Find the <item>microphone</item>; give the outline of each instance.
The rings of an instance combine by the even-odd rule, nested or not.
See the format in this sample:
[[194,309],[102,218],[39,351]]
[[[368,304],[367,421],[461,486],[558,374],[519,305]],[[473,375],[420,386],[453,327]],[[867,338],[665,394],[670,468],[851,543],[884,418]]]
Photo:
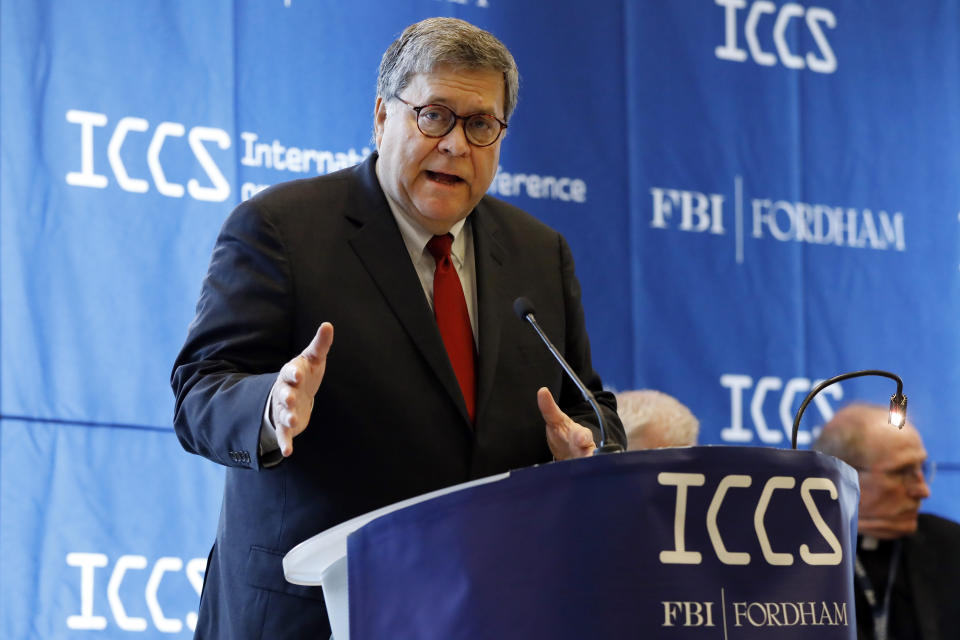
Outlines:
[[600,444],[595,450],[593,455],[621,452],[623,448],[616,443],[607,444],[606,439],[605,427],[601,412],[592,393],[577,375],[562,355],[545,334],[535,319],[533,303],[528,299],[522,296],[515,299],[513,307],[515,313],[521,321],[528,322],[566,373],[575,384],[580,391],[585,400],[589,403],[596,415],[600,431]]

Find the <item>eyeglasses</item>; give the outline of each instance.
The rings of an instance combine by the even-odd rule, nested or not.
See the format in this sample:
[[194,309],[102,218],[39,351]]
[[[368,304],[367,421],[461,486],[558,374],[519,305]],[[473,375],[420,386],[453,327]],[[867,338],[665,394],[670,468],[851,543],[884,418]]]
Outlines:
[[431,138],[439,138],[447,135],[455,127],[458,120],[462,120],[466,138],[470,144],[479,147],[486,147],[494,144],[508,125],[492,115],[479,113],[462,116],[457,114],[447,106],[436,104],[415,106],[396,95],[393,96],[398,100],[409,107],[417,114],[417,126],[422,134]]
[[936,463],[929,459],[919,463],[892,469],[885,470],[881,469],[870,469],[860,468],[859,471],[878,473],[882,473],[889,478],[896,480],[905,485],[917,484],[924,480],[928,483],[932,483],[936,472]]

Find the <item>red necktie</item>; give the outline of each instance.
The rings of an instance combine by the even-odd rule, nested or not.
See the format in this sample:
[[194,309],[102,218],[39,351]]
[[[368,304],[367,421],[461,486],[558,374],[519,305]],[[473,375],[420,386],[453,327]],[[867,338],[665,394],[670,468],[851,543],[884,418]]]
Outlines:
[[475,348],[471,323],[461,283],[450,254],[453,237],[449,233],[441,236],[434,236],[427,244],[427,248],[435,259],[434,290],[433,296],[435,317],[447,352],[464,398],[469,417],[472,422],[475,416]]

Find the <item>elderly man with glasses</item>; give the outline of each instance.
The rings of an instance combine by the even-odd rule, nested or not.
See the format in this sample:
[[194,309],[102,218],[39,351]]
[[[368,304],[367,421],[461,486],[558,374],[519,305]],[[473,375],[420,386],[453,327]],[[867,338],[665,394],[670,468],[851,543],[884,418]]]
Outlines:
[[960,584],[960,524],[929,514],[918,514],[922,501],[929,496],[934,467],[928,459],[920,434],[909,421],[901,430],[887,424],[888,408],[865,404],[852,404],[840,409],[824,427],[813,448],[846,461],[859,472],[861,494],[859,506],[857,556],[855,560],[855,578],[858,639],[892,640],[960,638],[955,591]]
[[458,19],[434,18],[409,26],[382,56],[373,116],[377,151],[359,165],[334,174],[277,185],[239,205],[225,223],[215,247],[194,320],[173,371],[176,432],[185,449],[227,466],[220,525],[207,567],[196,632],[197,638],[326,638],[330,632],[320,589],[286,583],[281,559],[296,544],[351,517],[432,490],[528,465],[592,454],[600,431],[593,411],[529,327],[513,316],[513,300],[524,295],[536,305],[539,322],[595,396],[610,445],[626,443],[612,398],[593,369],[573,261],[565,239],[518,208],[486,195],[497,169],[500,150],[518,96],[518,72],[511,53],[494,36]]

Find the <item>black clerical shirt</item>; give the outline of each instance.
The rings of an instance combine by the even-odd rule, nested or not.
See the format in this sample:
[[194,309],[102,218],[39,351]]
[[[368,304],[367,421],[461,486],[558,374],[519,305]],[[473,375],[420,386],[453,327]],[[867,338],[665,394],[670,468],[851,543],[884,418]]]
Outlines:
[[[889,613],[886,640],[922,640],[920,629],[917,623],[913,598],[909,583],[905,556],[902,552],[897,554],[897,565],[895,569],[892,565],[895,547],[899,542],[892,540],[878,540],[858,535],[858,556],[866,572],[866,580],[861,576],[856,577],[855,584],[858,640],[877,640],[878,636],[874,629],[874,614],[883,608],[892,569],[894,578],[889,600]],[[872,586],[875,596],[876,606],[872,607],[865,596],[864,590]]]

